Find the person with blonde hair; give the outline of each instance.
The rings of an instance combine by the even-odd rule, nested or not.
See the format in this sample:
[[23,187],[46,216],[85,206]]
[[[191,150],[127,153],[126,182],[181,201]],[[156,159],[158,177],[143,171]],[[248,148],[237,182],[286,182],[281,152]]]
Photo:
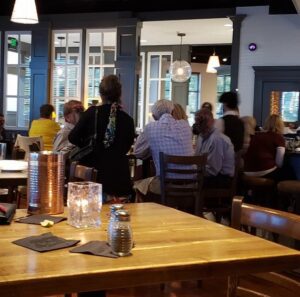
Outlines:
[[273,179],[277,182],[280,178],[280,168],[282,167],[284,158],[285,150],[285,142],[283,134],[284,123],[279,115],[271,114],[266,120],[264,126],[264,131],[258,132],[251,137],[249,148],[244,157],[244,168],[245,174],[250,176],[267,177]]
[[182,106],[178,103],[174,103],[174,108],[172,112],[172,116],[176,119],[174,120],[187,120],[188,118],[185,111]]

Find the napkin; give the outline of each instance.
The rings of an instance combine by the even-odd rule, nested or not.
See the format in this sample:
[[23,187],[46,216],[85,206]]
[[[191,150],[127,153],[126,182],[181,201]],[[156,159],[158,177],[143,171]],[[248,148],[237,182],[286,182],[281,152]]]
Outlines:
[[88,254],[113,258],[118,258],[118,256],[113,254],[110,246],[104,241],[91,241],[87,243],[78,247],[76,247],[70,250],[70,252],[75,253],[83,253]]
[[55,236],[50,232],[36,236],[32,236],[21,239],[12,242],[15,244],[35,251],[42,252],[43,252],[60,249],[76,245],[81,240],[67,240],[63,238]]
[[20,223],[35,224],[39,225],[41,221],[47,220],[54,221],[52,222],[57,223],[59,222],[68,219],[65,217],[60,217],[43,214],[39,214],[41,215],[32,215],[25,217],[20,218],[15,220],[15,221]]

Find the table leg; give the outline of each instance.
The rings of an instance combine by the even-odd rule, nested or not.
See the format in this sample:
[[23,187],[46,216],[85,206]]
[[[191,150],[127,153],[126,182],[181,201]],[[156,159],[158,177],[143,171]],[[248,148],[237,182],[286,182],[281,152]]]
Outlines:
[[227,296],[228,297],[234,297],[236,296],[236,292],[239,281],[239,280],[238,276],[229,276],[228,279]]

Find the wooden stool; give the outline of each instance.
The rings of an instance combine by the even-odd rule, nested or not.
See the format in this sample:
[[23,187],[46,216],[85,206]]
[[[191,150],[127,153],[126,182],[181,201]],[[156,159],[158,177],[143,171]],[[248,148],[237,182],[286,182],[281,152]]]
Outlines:
[[261,177],[243,175],[242,177],[243,189],[247,191],[251,190],[250,200],[252,203],[261,205],[266,206],[272,206],[271,200],[272,200],[275,189],[275,183],[272,179]]
[[287,204],[287,199],[290,199],[290,204],[287,209],[291,212],[296,212],[294,213],[300,214],[300,181],[298,180],[285,180],[287,181],[282,181],[278,183],[277,188],[283,207]]

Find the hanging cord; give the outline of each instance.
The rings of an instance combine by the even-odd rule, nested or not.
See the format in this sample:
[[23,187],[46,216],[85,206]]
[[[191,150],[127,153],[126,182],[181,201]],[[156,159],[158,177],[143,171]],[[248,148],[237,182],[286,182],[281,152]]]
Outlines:
[[182,59],[181,57],[182,51],[182,38],[187,34],[178,32],[177,35],[178,36],[181,38],[180,47],[180,54],[179,59],[180,57],[179,61],[183,60]]

